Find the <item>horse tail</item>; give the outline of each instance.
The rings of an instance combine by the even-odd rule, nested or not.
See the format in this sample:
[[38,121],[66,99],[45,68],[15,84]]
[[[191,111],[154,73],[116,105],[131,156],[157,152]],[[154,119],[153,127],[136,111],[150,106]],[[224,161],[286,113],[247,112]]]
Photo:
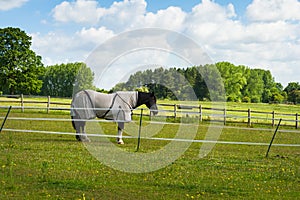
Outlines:
[[79,115],[76,109],[75,108],[74,101],[73,103],[74,99],[72,99],[71,105],[70,116],[71,114],[72,124],[73,128],[77,131],[76,127],[77,127],[78,123],[79,122],[75,120],[78,119],[79,119]]
[[74,116],[71,116],[72,121],[72,125],[75,130],[76,130],[75,121],[74,120]]

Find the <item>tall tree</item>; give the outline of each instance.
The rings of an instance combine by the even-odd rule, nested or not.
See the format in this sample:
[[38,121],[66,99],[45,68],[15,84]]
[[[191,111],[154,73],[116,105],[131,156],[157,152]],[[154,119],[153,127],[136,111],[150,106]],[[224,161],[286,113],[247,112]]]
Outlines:
[[50,66],[46,67],[46,71],[43,80],[42,95],[47,95],[63,97],[71,97],[73,93],[83,89],[95,89],[93,85],[94,75],[90,68],[89,68],[83,63],[70,63],[66,64],[63,64]]
[[224,82],[224,86],[226,91],[227,100],[232,101],[240,101],[242,97],[242,93],[241,92],[243,87],[247,84],[247,80],[245,76],[244,75],[244,68],[242,67],[238,67],[228,62],[218,62],[220,63],[216,63],[216,65],[218,69],[219,70]]
[[261,77],[260,74],[260,70],[254,69],[252,69],[247,77],[247,83],[245,86],[242,91],[244,97],[248,97],[250,98],[252,102],[260,102],[264,91],[264,82]]
[[42,85],[42,81],[38,79],[44,73],[44,67],[41,61],[41,57],[35,54],[35,52],[30,49],[31,43],[31,37],[26,34],[26,33],[18,28],[7,27],[9,28],[1,28],[0,31],[0,90],[4,92],[4,93],[13,94],[21,93],[26,94],[38,93]]

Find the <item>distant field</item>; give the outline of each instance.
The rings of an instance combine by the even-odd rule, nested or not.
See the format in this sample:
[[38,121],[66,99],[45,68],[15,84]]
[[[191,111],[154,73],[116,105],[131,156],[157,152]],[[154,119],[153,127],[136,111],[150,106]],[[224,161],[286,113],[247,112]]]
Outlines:
[[[134,174],[118,171],[105,165],[92,156],[82,143],[76,141],[74,135],[66,135],[5,131],[0,134],[0,180],[1,184],[0,199],[151,199],[297,199],[300,194],[300,146],[272,146],[268,159],[265,156],[268,146],[255,145],[217,144],[205,158],[199,159],[198,154],[202,143],[193,143],[184,154],[174,162],[167,166],[154,172]],[[228,141],[262,143],[269,143],[275,130],[271,126],[267,129],[243,128],[228,126],[222,130],[219,141]],[[8,119],[4,128],[12,129],[38,130],[75,133],[70,121],[28,121]],[[68,112],[51,112],[47,114],[43,112],[27,110],[23,113],[18,110],[13,110],[9,117],[34,118],[51,118],[70,119]],[[300,144],[300,132],[292,129],[291,132],[278,132],[273,144]],[[142,139],[139,154],[157,151],[170,142],[167,141]],[[153,137],[173,138],[180,124],[167,124]],[[125,139],[125,145],[118,147],[128,152],[136,151],[137,139]],[[115,134],[117,130],[114,123],[100,123],[104,134]],[[208,128],[206,124],[200,124],[197,131],[196,139],[203,140]],[[146,126],[148,122],[145,122],[142,137],[152,133]],[[127,124],[125,135],[131,130],[132,124]],[[6,115],[6,109],[0,109],[0,117]],[[193,128],[196,124],[186,125],[187,129]]]

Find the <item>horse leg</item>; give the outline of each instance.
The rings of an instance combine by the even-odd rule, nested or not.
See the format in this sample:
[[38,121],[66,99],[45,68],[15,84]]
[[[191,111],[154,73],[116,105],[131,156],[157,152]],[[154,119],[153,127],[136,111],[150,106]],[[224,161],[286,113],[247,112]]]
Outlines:
[[90,142],[90,140],[87,136],[85,131],[85,127],[86,123],[84,120],[82,123],[81,129],[82,127],[82,134],[80,135],[81,141],[86,142]]
[[72,124],[74,128],[76,131],[76,136],[75,136],[78,141],[89,142],[90,142],[90,140],[86,135],[85,130],[85,126],[86,122],[84,121],[75,121],[81,118],[77,117],[79,116],[75,116],[73,117],[72,115],[72,119],[76,119],[72,121]]
[[81,130],[82,122],[80,121],[75,121],[79,119],[79,117],[75,116],[71,116],[72,120],[72,123],[73,127],[76,131],[76,136],[75,136],[78,141],[81,141],[81,136],[80,138]]
[[118,122],[118,132],[117,143],[120,144],[124,144],[124,141],[122,139],[122,134],[124,127],[124,122]]

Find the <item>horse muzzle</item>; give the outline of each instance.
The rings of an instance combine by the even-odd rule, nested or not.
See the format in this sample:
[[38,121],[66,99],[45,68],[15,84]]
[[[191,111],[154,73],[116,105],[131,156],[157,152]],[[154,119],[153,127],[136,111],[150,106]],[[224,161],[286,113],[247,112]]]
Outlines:
[[156,105],[154,107],[153,105],[150,109],[150,111],[153,115],[157,115],[158,113],[158,109]]

